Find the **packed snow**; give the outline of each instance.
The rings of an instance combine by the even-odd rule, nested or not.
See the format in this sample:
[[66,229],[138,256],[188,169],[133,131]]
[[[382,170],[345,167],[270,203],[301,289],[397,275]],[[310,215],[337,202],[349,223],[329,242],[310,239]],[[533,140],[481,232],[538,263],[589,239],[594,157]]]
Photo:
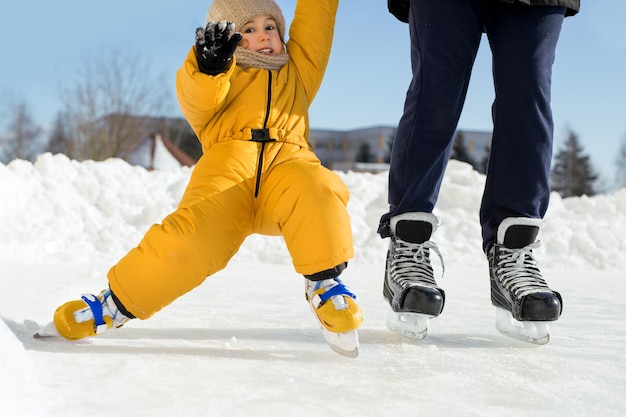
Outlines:
[[89,340],[70,342],[60,339],[33,339],[38,327],[50,321],[57,306],[86,292],[97,293],[106,286],[106,271],[141,239],[147,229],[174,209],[190,177],[189,167],[148,171],[119,160],[75,162],[62,155],[42,154],[33,164],[19,159],[0,167],[0,411],[7,416],[273,416],[498,416],[626,416],[626,354],[626,311],[623,300],[626,293],[626,188],[609,195],[563,199],[554,193],[540,238],[544,245],[535,252],[548,282],[564,296],[564,313],[559,321],[551,324],[551,342],[544,346],[530,345],[501,336],[494,327],[495,312],[490,302],[486,261],[481,249],[478,213],[484,177],[462,162],[449,162],[436,213],[443,222],[434,237],[445,260],[445,275],[438,280],[447,296],[443,315],[431,321],[428,336],[421,341],[409,341],[391,333],[384,324],[388,307],[382,297],[383,262],[388,242],[375,234],[379,218],[386,210],[387,173],[339,173],[352,192],[349,206],[357,254],[342,277],[358,297],[365,319],[360,331],[360,357],[348,360],[328,348],[303,297],[303,278],[294,272],[282,238],[252,235],[227,267],[147,321],[132,320],[124,327]]

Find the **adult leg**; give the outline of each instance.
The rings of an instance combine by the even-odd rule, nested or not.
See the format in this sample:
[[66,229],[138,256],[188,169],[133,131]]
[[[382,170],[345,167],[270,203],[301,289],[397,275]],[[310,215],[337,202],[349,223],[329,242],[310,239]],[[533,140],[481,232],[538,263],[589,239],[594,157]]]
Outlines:
[[495,89],[495,100],[492,108],[494,127],[487,177],[480,214],[485,252],[496,239],[496,231],[503,219],[510,217],[542,218],[547,210],[550,192],[549,181],[551,165],[553,137],[553,122],[550,104],[552,67],[565,10],[561,7],[529,6],[491,1],[486,24],[486,29],[493,55],[493,70]]
[[383,238],[390,236],[389,219],[396,215],[413,212],[432,212],[438,197],[440,185],[450,153],[452,140],[464,102],[472,69],[482,34],[482,0],[448,0],[444,1],[412,0],[409,21],[411,44],[411,61],[413,77],[406,96],[404,111],[397,130],[393,145],[389,178],[389,195],[390,211],[382,217],[379,232]]
[[383,296],[391,307],[387,319],[388,328],[399,335],[420,339],[426,336],[429,320],[444,311],[445,292],[437,285],[431,261],[431,253],[439,254],[437,245],[429,239],[437,228],[438,220],[432,213],[437,200],[441,183],[450,154],[453,137],[464,102],[475,58],[482,34],[482,22],[483,0],[412,0],[409,21],[411,40],[411,58],[413,78],[406,96],[404,113],[398,127],[393,145],[389,178],[389,195],[390,211],[382,217],[378,232],[383,237],[390,237],[383,289]]

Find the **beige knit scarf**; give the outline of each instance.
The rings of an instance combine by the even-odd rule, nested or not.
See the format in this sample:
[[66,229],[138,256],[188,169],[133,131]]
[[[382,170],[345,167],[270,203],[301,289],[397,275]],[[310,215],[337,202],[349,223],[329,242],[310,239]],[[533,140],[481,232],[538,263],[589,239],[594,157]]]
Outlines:
[[276,56],[263,54],[240,47],[237,47],[235,53],[237,64],[245,70],[251,68],[258,68],[278,71],[288,62],[289,56],[286,51],[281,54]]

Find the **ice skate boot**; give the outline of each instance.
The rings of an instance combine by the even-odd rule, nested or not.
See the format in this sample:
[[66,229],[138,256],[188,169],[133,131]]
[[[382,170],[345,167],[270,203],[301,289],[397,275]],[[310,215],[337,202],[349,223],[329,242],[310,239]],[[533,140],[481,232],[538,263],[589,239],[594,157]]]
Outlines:
[[347,357],[354,358],[358,356],[358,349],[359,345],[357,329],[362,323],[363,319],[361,310],[355,301],[356,297],[342,282],[339,278],[314,281],[305,278],[305,288],[306,298],[315,316],[320,324],[323,336],[332,350]]
[[102,334],[112,327],[117,328],[125,324],[130,318],[120,312],[118,307],[113,299],[111,291],[108,289],[103,291],[97,296],[90,294],[83,295],[81,299],[68,302],[60,306],[54,313],[54,320],[37,333],[34,337],[41,337],[60,336],[69,340],[77,340],[92,336],[96,336]]
[[445,300],[445,293],[436,283],[430,258],[431,250],[439,256],[443,273],[443,260],[436,244],[430,240],[438,225],[438,218],[430,213],[419,212],[402,214],[391,218],[390,224],[391,236],[387,258],[383,292],[384,299],[392,306],[387,318],[387,325],[390,330],[399,335],[419,340],[425,337],[427,333],[429,319],[436,317],[442,312]]
[[542,276],[532,252],[532,250],[540,246],[540,241],[536,240],[541,224],[541,219],[523,218],[507,218],[498,227],[496,243],[491,246],[488,252],[490,275],[492,304],[496,307],[496,327],[501,334],[523,341],[541,345],[549,342],[548,322],[559,319],[562,311],[562,299],[559,293],[550,289]]

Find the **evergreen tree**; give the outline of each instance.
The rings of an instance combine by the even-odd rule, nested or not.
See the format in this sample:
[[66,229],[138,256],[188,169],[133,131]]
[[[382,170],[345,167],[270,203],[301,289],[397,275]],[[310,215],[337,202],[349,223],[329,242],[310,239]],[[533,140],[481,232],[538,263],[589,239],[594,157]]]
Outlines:
[[467,147],[465,136],[462,132],[457,132],[454,139],[452,151],[450,158],[453,159],[468,163],[473,167],[475,166],[475,162],[471,156]]
[[392,152],[393,145],[395,137],[396,129],[394,129],[385,139],[383,161],[386,163],[390,163]]
[[616,161],[617,166],[616,177],[617,187],[626,187],[626,136],[624,136]]
[[487,172],[491,147],[487,145],[484,157],[482,159],[475,168],[482,174],[486,174]]
[[369,143],[365,142],[364,142],[360,145],[358,154],[356,156],[356,162],[367,163],[369,163],[374,162],[375,158],[371,151],[371,147]]
[[551,174],[551,180],[552,190],[557,192],[563,197],[580,196],[584,195],[591,196],[596,194],[594,183],[598,177],[591,164],[589,156],[585,155],[579,141],[578,137],[575,133],[570,131],[563,147],[556,155],[554,165]]

